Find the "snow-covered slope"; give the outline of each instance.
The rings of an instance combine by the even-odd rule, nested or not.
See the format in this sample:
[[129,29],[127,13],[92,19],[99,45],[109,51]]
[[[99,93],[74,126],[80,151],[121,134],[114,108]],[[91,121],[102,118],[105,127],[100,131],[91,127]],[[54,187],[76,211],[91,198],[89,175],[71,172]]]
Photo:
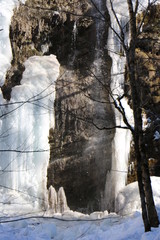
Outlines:
[[[82,215],[84,214],[68,211],[63,214],[56,214],[52,216],[49,212],[41,213],[41,218],[39,213],[38,215],[32,218],[26,218],[29,216],[33,215],[33,213],[26,215],[21,215],[11,219],[10,217],[4,216],[3,211],[3,207],[4,206],[0,205],[0,236],[2,240],[10,239],[11,240],[52,240],[50,239],[59,240],[160,240],[160,228],[152,229],[152,231],[148,233],[144,233],[144,229],[141,214],[139,210],[140,205],[138,204],[139,198],[137,183],[134,183],[129,185],[123,189],[120,194],[120,206],[125,207],[124,200],[122,204],[122,199],[125,199],[126,205],[128,202],[128,207],[130,207],[125,213],[126,215],[122,217],[114,213],[109,214],[106,212],[102,213],[98,212],[90,215]],[[160,178],[156,177],[152,177],[152,183],[155,201],[158,207],[159,217],[160,215],[160,186]],[[136,210],[134,209],[135,205],[137,207],[137,211],[131,214],[131,210]],[[15,208],[17,205],[11,205],[11,208]],[[15,220],[17,221],[5,222],[9,220]]]
[[[120,214],[121,215],[129,214],[137,210],[140,210],[141,208],[140,198],[139,195],[138,184],[137,182],[133,182],[122,189],[119,193],[116,200],[116,212]],[[157,177],[151,177],[151,181],[153,190],[153,192],[155,203],[159,208],[160,206],[160,185],[159,183],[160,179]]]

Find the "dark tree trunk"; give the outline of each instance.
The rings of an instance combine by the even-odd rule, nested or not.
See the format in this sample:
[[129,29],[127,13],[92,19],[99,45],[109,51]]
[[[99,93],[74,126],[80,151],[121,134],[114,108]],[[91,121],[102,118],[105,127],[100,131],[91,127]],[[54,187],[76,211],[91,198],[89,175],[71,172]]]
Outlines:
[[142,216],[144,224],[145,230],[145,232],[152,230],[151,229],[149,221],[147,209],[146,205],[145,194],[143,181],[142,172],[142,165],[141,158],[138,145],[138,136],[134,136],[134,145],[135,151],[137,162],[137,176],[139,191],[141,203],[142,211]]
[[148,214],[149,220],[151,227],[157,227],[159,226],[159,222],[157,213],[154,202],[152,189],[151,184],[150,175],[149,171],[148,160],[146,156],[145,147],[143,140],[143,135],[142,137],[141,135],[142,139],[140,142],[140,147],[141,157],[143,160],[142,169],[144,185],[146,199]]

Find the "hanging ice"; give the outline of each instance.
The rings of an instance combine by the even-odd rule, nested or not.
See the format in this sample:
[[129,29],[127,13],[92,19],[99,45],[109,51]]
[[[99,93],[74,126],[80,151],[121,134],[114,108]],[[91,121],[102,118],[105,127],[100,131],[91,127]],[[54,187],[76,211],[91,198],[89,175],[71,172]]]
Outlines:
[[67,201],[64,189],[65,188],[61,187],[59,188],[58,193],[56,191],[53,186],[50,186],[48,192],[48,197],[49,209],[52,214],[55,213],[62,213],[68,210],[69,210],[69,208],[67,204]]
[[57,206],[58,202],[57,197],[57,193],[54,187],[51,185],[48,190],[48,197],[49,209],[54,213],[58,212],[57,211]]
[[[112,195],[112,198],[116,198],[117,194],[121,188],[125,186],[126,180],[128,157],[130,146],[131,133],[127,130],[120,129],[116,129],[115,137],[114,139],[112,153],[113,151],[112,162],[112,170],[110,176],[108,176],[108,180],[106,183],[106,203],[108,198],[108,194]],[[124,79],[123,79],[125,67],[125,58],[121,44],[118,38],[114,32],[110,28],[108,40],[108,45],[109,53],[112,59],[112,70],[111,74],[112,76],[112,80],[111,89],[114,96],[123,96],[123,91]],[[111,1],[115,12],[120,23],[122,27],[125,37],[125,43],[127,44],[129,40],[129,15],[127,1],[125,0],[121,0],[117,1]],[[106,1],[108,10],[110,15],[112,28],[120,35],[120,30],[117,22],[111,7],[110,1]],[[125,110],[126,115],[130,124],[133,125],[133,114],[127,103],[125,99],[123,99],[122,102],[123,107]],[[117,125],[124,126],[123,122],[122,117],[117,110],[115,110],[116,122]],[[147,0],[139,1],[139,9],[138,7],[139,12],[144,10],[148,4]],[[111,187],[110,191],[107,187],[108,182]],[[133,6],[135,5],[135,1],[133,0]],[[123,10],[126,9],[126,11]],[[109,183],[112,182],[112,184]]]
[[61,187],[60,188],[57,195],[58,201],[58,210],[57,208],[58,212],[63,213],[65,211],[69,210],[67,203],[67,200],[65,194],[64,189],[65,188]]
[[[114,140],[112,144],[112,168],[110,174],[108,173],[106,184],[105,197],[105,204],[108,209],[112,209],[114,204],[114,199],[116,198],[117,194],[121,188],[125,186],[126,182],[127,170],[128,158],[130,147],[131,134],[128,130],[120,129],[116,129]],[[125,58],[123,55],[123,50],[120,42],[118,38],[110,28],[109,33],[108,42],[107,46],[108,46],[109,53],[112,59],[111,80],[111,87],[112,93],[115,98],[123,95],[124,87]],[[128,24],[128,15],[123,13],[123,9],[126,7],[127,10],[126,0],[120,1],[112,2],[115,11],[125,33],[125,38],[127,43],[129,37]],[[111,24],[114,30],[119,34],[120,30],[113,13],[109,1],[107,1],[107,8],[108,8],[111,20]],[[122,103],[129,121],[131,122],[132,118],[132,112],[127,103],[125,99],[123,99]],[[125,126],[123,119],[120,113],[115,109],[115,115],[116,125]]]
[[54,125],[53,113],[55,89],[55,81],[59,74],[59,63],[54,55],[48,56],[35,56],[28,59],[25,63],[25,69],[21,83],[21,85],[14,87],[11,94],[11,101],[8,103],[3,100],[5,106],[1,107],[1,128],[0,149],[5,152],[1,152],[0,165],[1,170],[0,173],[0,182],[4,189],[5,188],[14,189],[22,193],[28,197],[26,198],[32,198],[32,201],[39,201],[44,200],[46,181],[47,166],[49,158],[49,147],[48,140],[49,128]]

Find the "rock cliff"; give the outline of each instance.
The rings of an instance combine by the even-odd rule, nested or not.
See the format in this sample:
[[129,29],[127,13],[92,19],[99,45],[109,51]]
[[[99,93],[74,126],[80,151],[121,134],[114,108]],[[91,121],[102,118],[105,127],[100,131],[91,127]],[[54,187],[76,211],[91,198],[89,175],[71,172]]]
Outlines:
[[[102,209],[102,204],[107,172],[111,169],[112,149],[112,140],[114,136],[114,130],[98,130],[114,126],[114,115],[112,107],[109,102],[108,89],[110,82],[109,77],[111,65],[111,61],[105,47],[107,39],[108,29],[108,25],[94,7],[88,0],[84,0],[80,1],[76,0],[67,1],[27,0],[25,4],[21,4],[19,8],[15,9],[10,28],[10,36],[13,56],[11,68],[8,70],[5,83],[2,88],[4,97],[9,100],[11,96],[12,87],[20,83],[24,69],[24,61],[31,56],[36,55],[41,55],[56,54],[61,66],[60,75],[56,83],[55,116],[55,127],[51,128],[49,133],[50,153],[50,157],[48,169],[48,189],[51,185],[57,190],[62,186],[65,191],[69,207],[74,210],[79,210],[85,212],[89,212]],[[109,16],[108,15],[104,0],[100,6],[105,16]]]

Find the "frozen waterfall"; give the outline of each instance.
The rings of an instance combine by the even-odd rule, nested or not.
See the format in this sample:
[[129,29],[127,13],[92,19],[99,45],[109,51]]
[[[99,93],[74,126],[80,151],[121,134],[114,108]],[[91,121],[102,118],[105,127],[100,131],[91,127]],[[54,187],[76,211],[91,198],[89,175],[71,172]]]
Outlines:
[[55,81],[59,74],[59,63],[54,55],[48,56],[34,56],[28,59],[25,63],[25,70],[23,74],[23,78],[21,81],[21,85],[13,87],[11,95],[11,99],[8,103],[2,98],[2,94],[0,95],[1,101],[1,116],[0,121],[1,127],[0,148],[1,152],[0,165],[0,183],[4,190],[4,191],[11,190],[11,189],[19,192],[29,200],[42,204],[44,197],[46,186],[46,180],[47,166],[49,158],[49,146],[48,142],[49,128],[54,126],[53,112],[55,89]]
[[[112,196],[112,200],[116,198],[119,191],[126,185],[126,181],[128,165],[128,157],[130,150],[131,134],[129,130],[120,129],[116,129],[114,140],[112,146],[112,169],[110,173],[107,177],[105,197],[106,205],[109,205],[108,199],[108,195]],[[125,54],[118,38],[110,28],[109,32],[108,43],[108,47],[109,53],[112,59],[111,84],[111,88],[113,95],[118,96],[123,96],[124,82],[125,60]],[[129,34],[129,15],[127,1],[125,0],[118,0],[116,1],[112,1],[113,8],[117,16],[118,20],[122,27],[123,31],[125,35],[125,41],[127,45],[130,37]],[[134,127],[133,113],[128,104],[127,105],[127,101],[124,97],[121,101],[122,105],[125,110],[126,116],[130,125]],[[111,22],[112,27],[120,36],[120,30],[117,22],[111,7],[110,1],[106,1],[107,7],[109,11]],[[115,109],[116,124],[121,126],[125,126],[122,117],[119,112]],[[138,12],[145,10],[145,9],[148,4],[147,0],[139,1]],[[135,0],[132,0],[133,6],[135,6]],[[110,186],[110,188],[107,187]]]
[[[120,189],[124,187],[126,183],[127,172],[128,168],[128,158],[130,150],[131,134],[129,130],[121,129],[117,128],[116,130],[114,139],[112,145],[112,165],[111,172],[107,176],[106,186],[105,193],[105,203],[108,208],[112,209],[112,205],[114,205],[114,201]],[[111,90],[114,97],[121,96],[123,95],[124,87],[125,58],[121,44],[119,40],[112,30],[110,28],[109,33],[108,42],[107,44],[109,53],[112,59],[111,80]],[[127,1],[114,1],[113,4],[114,9],[125,33],[125,38],[127,42],[129,38],[128,19],[127,10],[124,14],[124,8],[127,9]],[[121,33],[111,8],[109,1],[107,1],[107,8],[108,8],[111,20],[111,24],[117,33]],[[129,122],[132,123],[133,119],[132,111],[128,105],[126,99],[122,99],[122,104],[124,108]],[[115,108],[115,124],[121,126],[125,126],[121,114]],[[107,197],[110,196],[110,198]]]

